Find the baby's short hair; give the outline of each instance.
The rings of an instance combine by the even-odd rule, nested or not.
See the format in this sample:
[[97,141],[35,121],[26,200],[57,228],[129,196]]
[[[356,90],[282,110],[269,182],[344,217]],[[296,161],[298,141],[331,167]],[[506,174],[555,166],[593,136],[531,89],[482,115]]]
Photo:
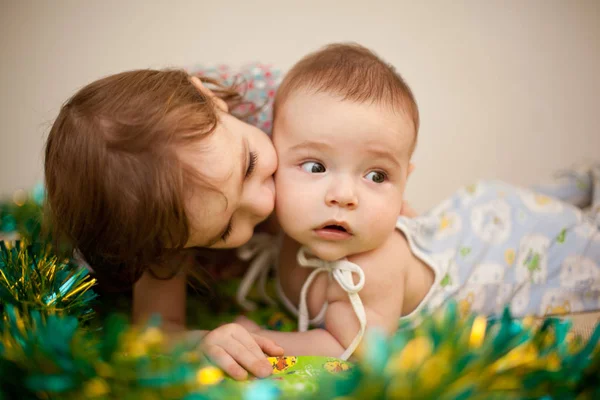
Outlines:
[[287,73],[278,90],[275,100],[274,113],[281,107],[292,93],[298,90],[306,90],[316,93],[329,93],[339,96],[344,100],[359,102],[372,102],[392,107],[407,113],[413,123],[416,135],[419,127],[419,111],[411,89],[391,65],[385,62],[370,50],[358,44],[345,43],[329,45],[304,57]]

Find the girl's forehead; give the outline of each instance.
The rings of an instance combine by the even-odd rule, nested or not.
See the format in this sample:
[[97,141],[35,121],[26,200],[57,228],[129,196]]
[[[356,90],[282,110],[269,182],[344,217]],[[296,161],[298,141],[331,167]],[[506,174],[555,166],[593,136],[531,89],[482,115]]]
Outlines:
[[190,167],[200,176],[205,180],[212,184],[221,185],[225,184],[232,178],[236,178],[236,166],[239,166],[241,161],[243,142],[243,137],[234,135],[220,123],[216,129],[205,137],[192,143],[183,146],[178,150],[180,159]]

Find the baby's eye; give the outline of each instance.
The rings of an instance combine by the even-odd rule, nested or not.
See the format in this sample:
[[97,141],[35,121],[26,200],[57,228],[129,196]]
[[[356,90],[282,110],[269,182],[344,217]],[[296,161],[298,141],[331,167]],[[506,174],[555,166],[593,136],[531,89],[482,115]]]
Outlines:
[[301,166],[304,170],[310,173],[324,173],[327,169],[320,163],[312,161],[307,161],[309,162],[304,162]]
[[376,183],[383,183],[386,179],[386,174],[380,171],[374,171],[370,172],[366,175],[366,179],[371,180]]

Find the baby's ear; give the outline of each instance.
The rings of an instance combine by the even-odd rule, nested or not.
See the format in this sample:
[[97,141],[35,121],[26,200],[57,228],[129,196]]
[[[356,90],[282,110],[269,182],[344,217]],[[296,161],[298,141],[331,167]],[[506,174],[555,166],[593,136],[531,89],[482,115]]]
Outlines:
[[227,103],[222,99],[216,96],[210,89],[203,85],[202,81],[196,76],[190,77],[190,81],[198,91],[211,99],[217,106],[220,109],[224,112],[228,113],[229,111]]

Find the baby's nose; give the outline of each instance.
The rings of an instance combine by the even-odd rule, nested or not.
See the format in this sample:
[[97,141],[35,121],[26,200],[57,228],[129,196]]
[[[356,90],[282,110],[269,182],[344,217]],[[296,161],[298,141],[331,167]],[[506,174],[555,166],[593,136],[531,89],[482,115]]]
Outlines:
[[325,201],[328,206],[335,206],[352,209],[356,208],[358,205],[358,200],[354,184],[349,180],[341,180],[333,183],[330,188],[326,196]]

